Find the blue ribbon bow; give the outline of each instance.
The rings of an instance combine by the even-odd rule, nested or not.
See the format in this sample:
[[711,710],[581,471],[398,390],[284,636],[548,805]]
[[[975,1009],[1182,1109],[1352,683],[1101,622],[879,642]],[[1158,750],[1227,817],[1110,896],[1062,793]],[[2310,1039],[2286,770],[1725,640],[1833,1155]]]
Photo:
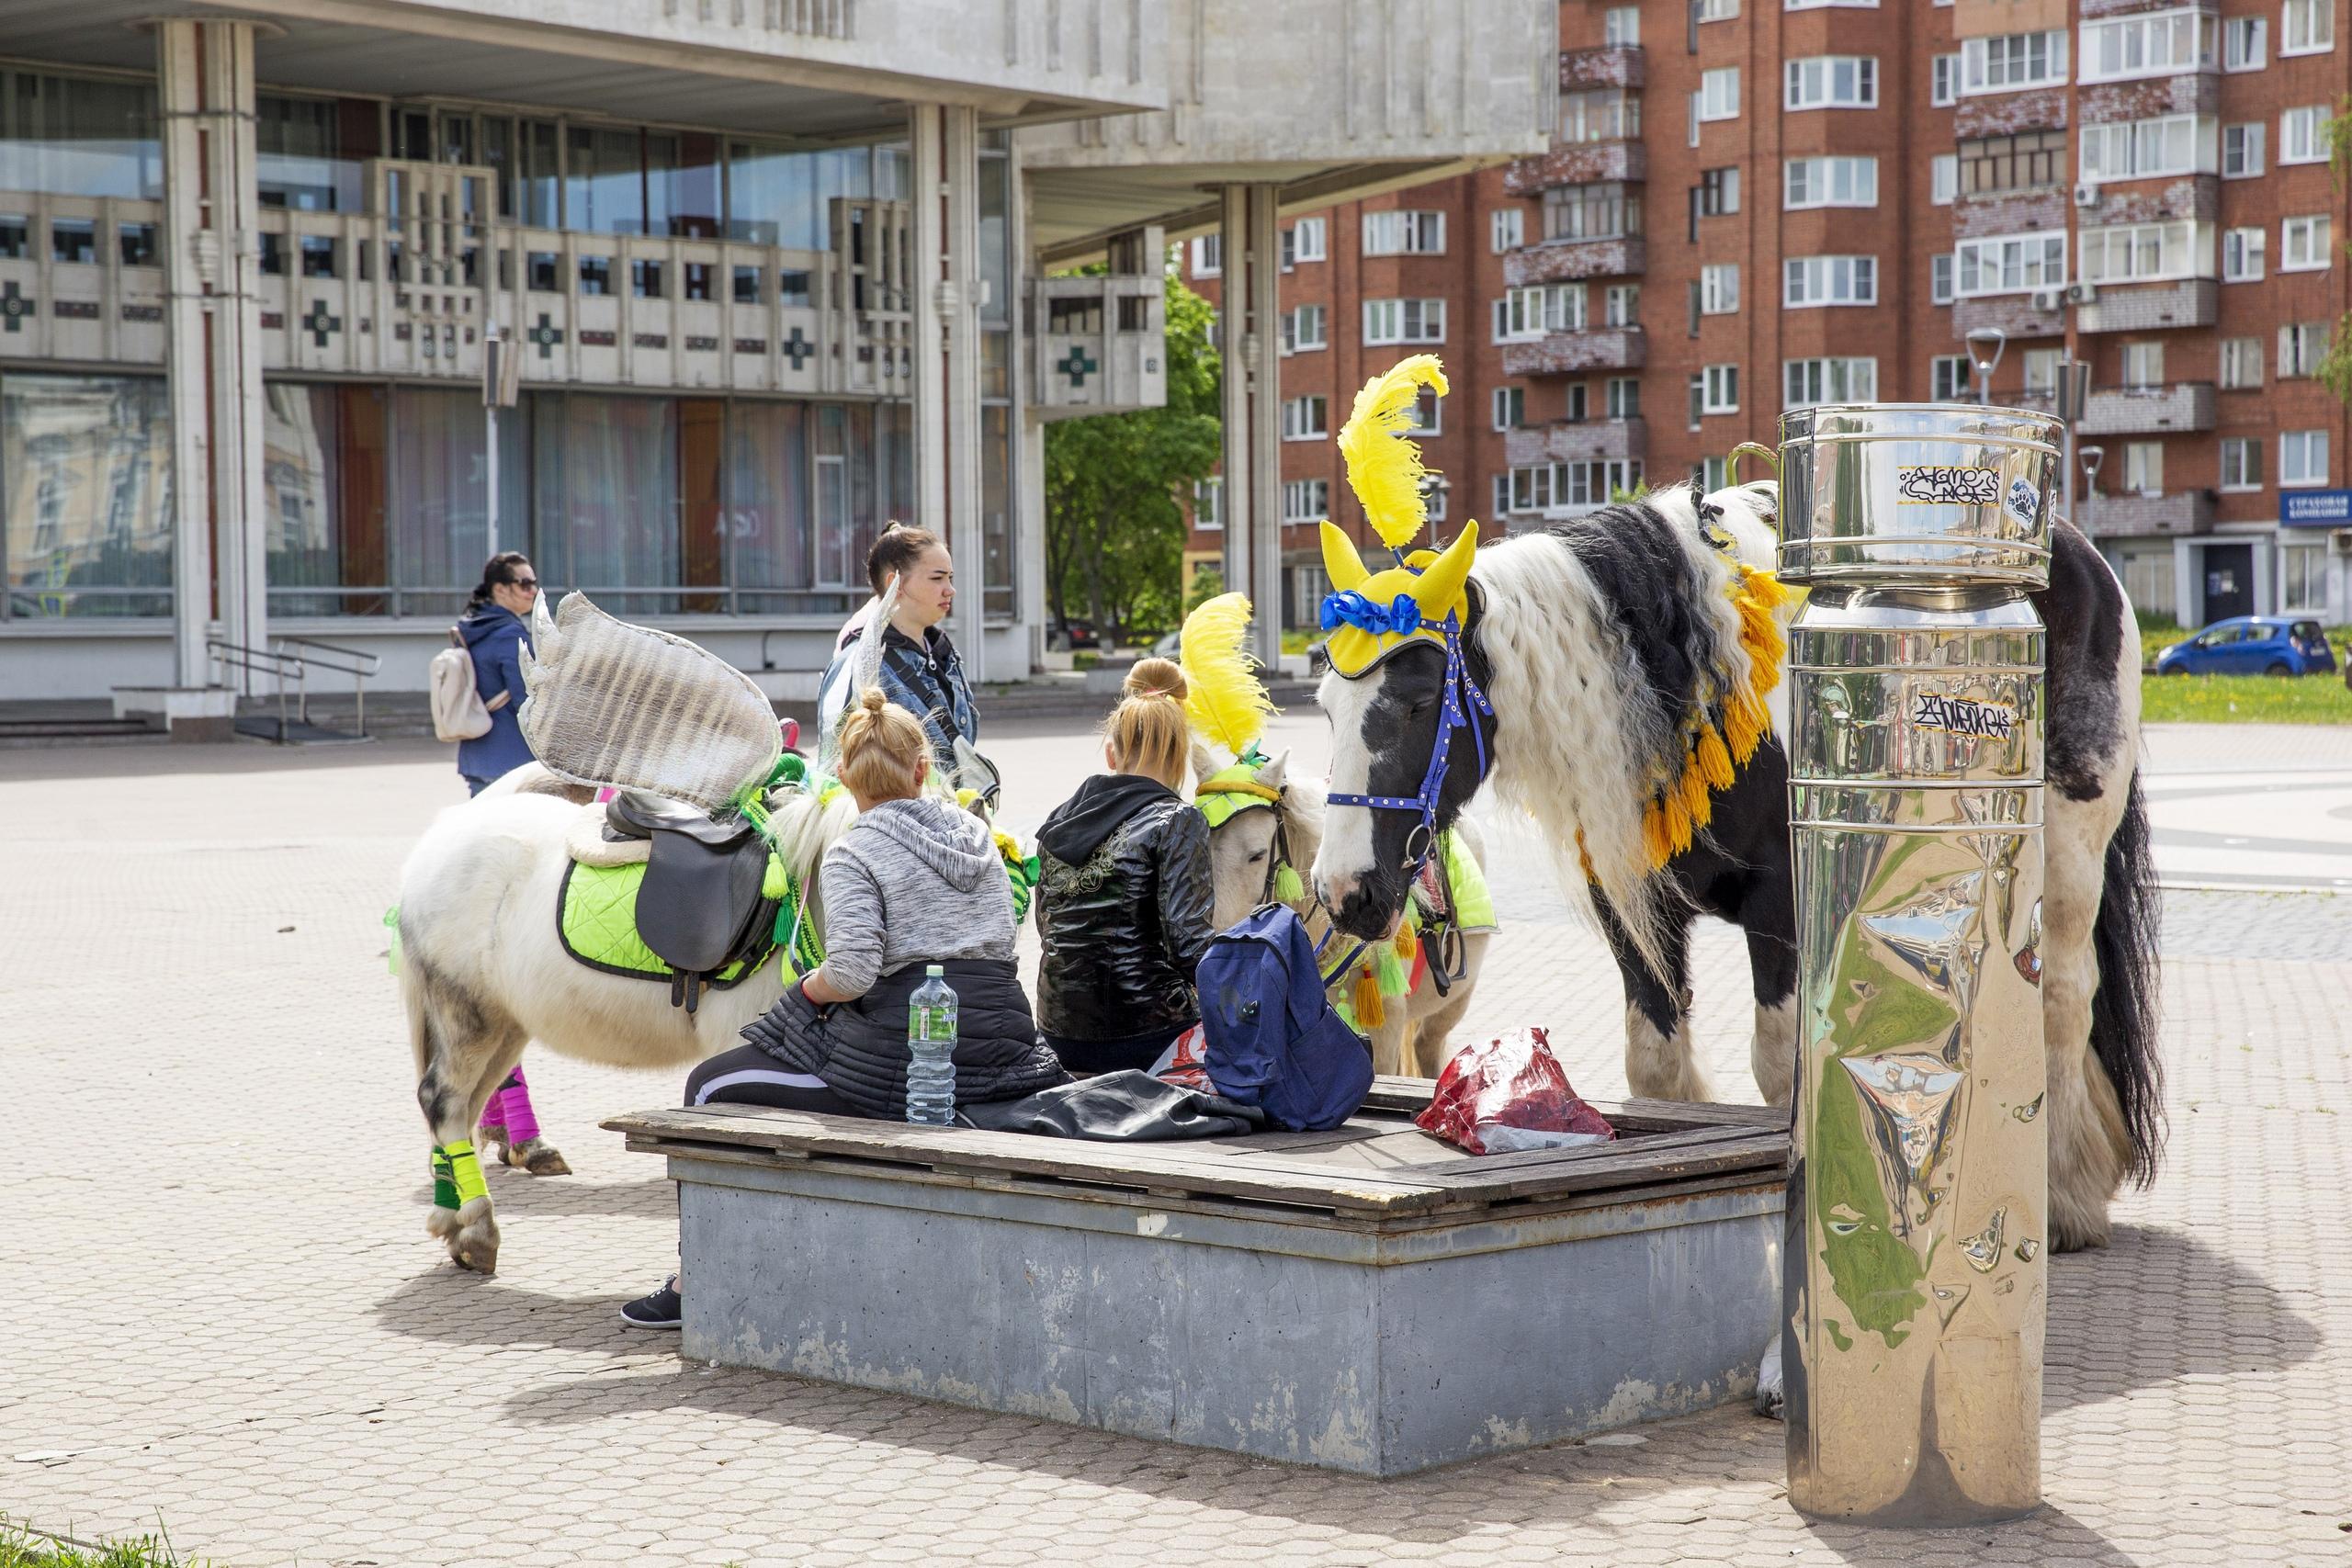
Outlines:
[[1329,633],[1344,625],[1353,626],[1375,637],[1418,631],[1423,623],[1419,604],[1410,592],[1398,592],[1387,605],[1375,604],[1360,592],[1351,590],[1327,594],[1319,609],[1320,628]]

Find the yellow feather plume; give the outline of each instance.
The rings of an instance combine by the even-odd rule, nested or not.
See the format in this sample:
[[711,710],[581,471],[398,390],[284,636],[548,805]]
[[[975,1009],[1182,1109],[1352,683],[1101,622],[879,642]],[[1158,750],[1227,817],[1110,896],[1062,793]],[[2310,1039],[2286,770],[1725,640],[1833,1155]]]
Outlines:
[[1419,486],[1428,474],[1418,445],[1404,434],[1412,425],[1419,388],[1426,385],[1442,398],[1449,389],[1439,358],[1431,354],[1410,356],[1365,384],[1356,396],[1350,417],[1338,437],[1350,483],[1378,535],[1391,549],[1401,549],[1422,531],[1426,509]]
[[1187,714],[1195,732],[1240,758],[1262,734],[1266,720],[1276,713],[1243,645],[1253,609],[1247,594],[1234,591],[1210,599],[1188,615],[1182,629],[1180,660],[1188,682]]

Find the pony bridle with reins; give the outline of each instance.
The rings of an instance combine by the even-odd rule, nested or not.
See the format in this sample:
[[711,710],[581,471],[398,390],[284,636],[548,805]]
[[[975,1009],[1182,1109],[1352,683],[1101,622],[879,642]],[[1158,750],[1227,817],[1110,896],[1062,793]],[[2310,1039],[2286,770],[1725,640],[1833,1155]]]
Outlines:
[[1330,791],[1328,805],[1416,812],[1421,820],[1409,836],[1401,865],[1408,897],[1435,858],[1445,908],[1436,913],[1430,971],[1442,993],[1466,972],[1466,956],[1454,919],[1453,891],[1440,844],[1438,819],[1456,730],[1468,728],[1476,750],[1476,786],[1485,781],[1491,761],[1480,716],[1492,720],[1493,706],[1469,670],[1459,617],[1450,610],[1442,622],[1428,620],[1408,594],[1384,607],[1359,593],[1348,591],[1327,597],[1322,616],[1327,630],[1344,622],[1375,634],[1428,630],[1442,635],[1446,658],[1438,732],[1418,795],[1407,796]]

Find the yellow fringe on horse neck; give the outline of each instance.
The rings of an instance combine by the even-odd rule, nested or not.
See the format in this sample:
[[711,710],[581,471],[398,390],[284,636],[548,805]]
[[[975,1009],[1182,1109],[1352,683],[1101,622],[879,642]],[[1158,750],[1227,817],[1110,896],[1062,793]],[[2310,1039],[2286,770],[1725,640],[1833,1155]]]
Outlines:
[[1748,762],[1770,725],[1762,698],[1780,683],[1787,643],[1774,612],[1787,601],[1788,592],[1770,573],[1740,564],[1730,593],[1740,622],[1739,643],[1751,660],[1747,684],[1725,694],[1718,719],[1701,717],[1690,736],[1683,767],[1676,776],[1658,784],[1645,809],[1642,827],[1645,852],[1654,872],[1690,847],[1696,834],[1712,821],[1712,793],[1733,784],[1736,766]]

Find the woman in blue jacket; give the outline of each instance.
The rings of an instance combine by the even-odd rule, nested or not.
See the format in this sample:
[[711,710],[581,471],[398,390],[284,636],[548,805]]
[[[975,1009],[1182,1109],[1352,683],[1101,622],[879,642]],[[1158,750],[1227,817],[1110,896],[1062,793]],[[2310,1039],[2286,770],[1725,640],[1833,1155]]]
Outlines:
[[536,760],[520,730],[517,716],[526,694],[519,655],[531,642],[527,619],[537,597],[538,582],[529,560],[520,552],[506,551],[494,556],[486,563],[481,582],[473,590],[466,613],[455,629],[472,661],[477,691],[490,715],[492,728],[481,736],[458,743],[458,768],[474,795],[508,771]]

